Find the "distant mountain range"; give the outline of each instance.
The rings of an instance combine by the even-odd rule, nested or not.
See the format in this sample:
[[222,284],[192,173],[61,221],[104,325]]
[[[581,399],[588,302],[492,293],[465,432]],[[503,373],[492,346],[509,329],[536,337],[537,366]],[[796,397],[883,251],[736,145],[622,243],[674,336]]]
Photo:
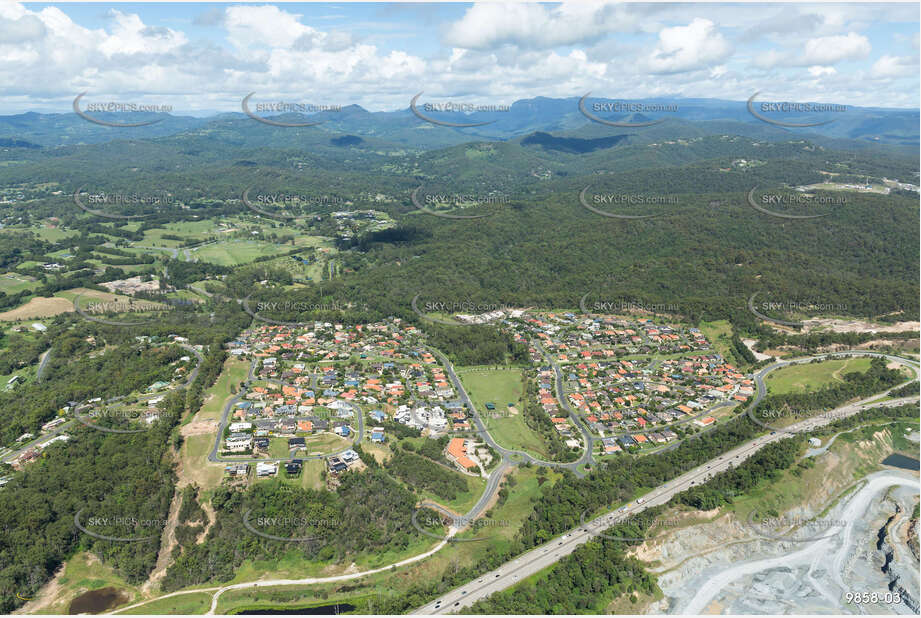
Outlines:
[[[675,135],[677,129],[702,135],[727,133],[774,141],[798,136],[814,140],[822,138],[917,148],[921,142],[919,135],[919,110],[849,107],[843,112],[766,115],[792,124],[832,120],[828,124],[803,128],[787,128],[770,124],[751,115],[745,102],[710,99],[659,98],[638,100],[586,99],[584,109],[602,120],[638,126],[613,127],[592,120],[580,111],[580,97],[561,99],[538,97],[514,102],[507,110],[468,113],[427,111],[421,98],[416,111],[439,122],[459,124],[490,123],[474,127],[441,126],[418,117],[410,108],[387,112],[370,112],[355,104],[337,110],[309,114],[291,113],[264,116],[275,122],[293,123],[322,122],[317,126],[293,128],[273,126],[256,121],[240,111],[203,117],[180,116],[163,113],[90,113],[93,118],[112,123],[130,123],[157,120],[154,124],[133,128],[99,126],[74,113],[54,114],[27,113],[0,117],[0,147],[53,147],[65,145],[102,143],[114,140],[148,139],[183,134],[223,134],[229,139],[254,139],[257,143],[270,136],[273,144],[294,146],[303,139],[304,131],[329,135],[335,146],[386,149],[432,149],[478,140],[509,140],[541,133],[563,134],[588,139],[601,139],[629,133],[639,135]],[[666,112],[606,112],[604,104],[627,103],[643,110],[669,108]]]

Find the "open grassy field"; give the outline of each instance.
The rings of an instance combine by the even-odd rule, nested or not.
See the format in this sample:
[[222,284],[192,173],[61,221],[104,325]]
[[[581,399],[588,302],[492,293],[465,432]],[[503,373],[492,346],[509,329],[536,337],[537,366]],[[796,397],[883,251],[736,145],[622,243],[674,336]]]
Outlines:
[[9,294],[15,294],[24,290],[33,289],[39,285],[39,282],[33,277],[12,272],[9,272],[4,274],[0,275],[0,291]]
[[332,433],[322,432],[305,437],[308,454],[322,454],[334,452],[348,447],[352,444],[352,440],[340,437]]
[[182,426],[183,443],[179,453],[178,481],[179,487],[194,483],[206,491],[219,485],[223,477],[223,465],[209,462],[207,457],[213,445],[222,411],[227,401],[232,397],[231,386],[238,387],[239,383],[245,379],[249,368],[249,363],[235,358],[230,358],[225,361],[222,372],[215,384],[204,392],[204,403],[197,413]]
[[290,247],[256,240],[229,240],[207,245],[191,250],[191,255],[201,261],[227,266],[234,266],[251,262],[256,258],[273,255],[290,250]]
[[[475,367],[466,367],[458,369],[459,376],[493,438],[503,447],[518,450],[524,450],[544,460],[550,456],[543,439],[529,428],[523,419],[521,413],[524,387],[522,370],[518,368],[498,369]],[[494,411],[487,410],[486,402],[496,405]],[[514,405],[509,409],[509,402]]]
[[152,601],[136,608],[122,612],[116,611],[115,614],[122,615],[146,615],[151,614],[155,615],[166,614],[172,615],[193,614],[205,614],[210,607],[211,599],[211,594],[203,592],[186,594]]
[[249,370],[249,362],[234,358],[228,358],[218,379],[212,387],[205,391],[203,406],[195,417],[195,421],[210,420],[219,420],[225,403],[232,396],[231,387],[238,388],[240,383],[245,380]]
[[40,239],[50,242],[58,242],[71,237],[79,235],[79,233],[73,230],[63,229],[59,227],[51,227],[42,225],[32,227],[31,231],[35,233]]
[[712,322],[700,322],[699,327],[713,347],[725,359],[736,366],[740,365],[739,360],[734,352],[731,340],[732,336],[732,327],[728,320],[719,320]]
[[843,375],[850,372],[865,371],[870,367],[870,359],[864,357],[823,361],[819,363],[806,363],[780,368],[769,374],[765,380],[769,393],[776,394],[799,393],[813,391],[835,383],[843,383]]

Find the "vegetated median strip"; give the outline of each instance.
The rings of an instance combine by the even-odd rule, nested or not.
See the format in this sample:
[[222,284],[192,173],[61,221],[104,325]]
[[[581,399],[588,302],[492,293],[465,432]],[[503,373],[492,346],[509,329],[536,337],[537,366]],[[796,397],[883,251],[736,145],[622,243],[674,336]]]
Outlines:
[[[870,405],[868,401],[878,396],[878,393],[860,401],[852,403],[845,403],[836,409],[846,410],[850,409],[851,413],[840,418],[846,418],[861,411]],[[758,440],[763,438],[766,444],[782,438],[784,435],[776,432],[766,436],[761,432],[747,442],[744,442],[741,446],[748,444],[755,444],[755,446],[749,448],[746,452],[759,449],[761,447],[756,444]],[[916,375],[920,369],[915,365],[915,361],[896,356],[858,351],[851,354],[877,356],[896,360],[915,369]],[[637,504],[627,507],[626,513],[629,514],[634,510],[638,512],[650,506],[649,501],[654,499],[658,496],[652,496],[648,495],[643,498],[645,506],[637,509]],[[716,462],[728,456],[735,456],[740,446],[737,446],[727,451],[723,451],[719,458],[711,459],[710,462]],[[749,410],[758,404],[765,395],[766,389],[763,384],[759,384],[759,396],[750,405]],[[798,427],[804,430],[809,429],[813,429],[811,419],[808,419],[792,427]],[[787,365],[789,362],[782,362],[767,370],[765,374],[774,369]],[[461,588],[459,587],[441,596],[442,599],[449,597],[454,592]],[[551,548],[553,546],[550,543],[536,546],[536,549],[543,547]],[[572,534],[580,529],[578,525],[576,528],[569,530],[567,534]],[[903,404],[912,402],[909,400],[917,400],[917,396],[913,398],[906,398]],[[415,613],[426,613],[424,610],[429,607],[426,605]],[[673,482],[682,477],[675,477],[664,484]],[[836,353],[836,355],[848,356],[846,351],[841,353]],[[812,357],[801,359],[801,362],[808,362]],[[828,354],[817,355],[817,358],[823,358],[828,356]],[[834,421],[826,421],[817,426],[820,426]],[[698,467],[708,463],[705,461],[699,464]],[[698,438],[705,434],[699,434],[693,438]],[[598,518],[600,519],[609,515],[603,515]],[[513,562],[517,562],[520,557]],[[508,561],[512,561],[511,557]]]
[[[347,580],[374,574],[423,560],[437,552],[450,542],[447,540],[443,540],[434,548],[416,556],[408,558],[392,564],[361,572],[338,576],[333,576],[326,578],[306,578],[299,580],[268,580],[253,582],[248,582],[223,586],[193,589],[174,592],[132,605],[120,608],[108,614],[112,614],[141,606],[156,600],[167,598],[183,594],[189,594],[203,592],[216,592],[212,600],[212,604],[208,614],[213,614],[216,608],[218,598],[223,591],[238,589],[290,585],[313,585]],[[650,492],[644,499],[644,503],[634,505],[634,509],[629,509],[624,513],[629,514],[634,514],[633,511],[640,512],[650,506],[649,501],[657,498],[659,496],[650,496],[654,492]],[[706,474],[713,474],[706,469],[678,484],[679,487],[684,484],[691,483],[700,476]],[[763,433],[748,442],[734,447],[737,450],[752,442],[756,442],[763,437]],[[842,408],[851,407],[855,407],[854,413],[861,411],[858,403],[853,403],[842,406]],[[733,449],[724,452],[717,460],[717,461],[735,452]],[[755,451],[760,450],[761,446],[756,445],[746,450],[742,451],[743,454],[749,452],[754,449]],[[609,515],[610,512],[597,517],[593,522],[589,522],[589,526]],[[549,544],[545,544],[534,547],[529,553],[546,547]],[[679,481],[682,477],[681,476],[673,478],[670,482]],[[708,462],[704,461],[698,467],[698,468]],[[578,526],[573,530],[577,530],[583,526]],[[485,491],[489,491],[488,483]],[[875,393],[872,397],[876,397],[879,395]],[[522,556],[528,554],[520,554],[518,558]],[[691,474],[687,472],[684,476]],[[910,359],[900,359],[905,361]],[[770,439],[764,443],[769,443]],[[826,355],[820,355],[821,358]],[[453,369],[451,373],[453,376]]]

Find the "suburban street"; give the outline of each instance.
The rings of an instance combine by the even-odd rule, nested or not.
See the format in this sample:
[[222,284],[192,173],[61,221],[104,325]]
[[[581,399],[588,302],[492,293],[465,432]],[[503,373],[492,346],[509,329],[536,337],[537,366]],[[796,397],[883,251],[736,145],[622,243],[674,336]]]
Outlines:
[[461,400],[471,412],[476,431],[489,446],[501,454],[505,461],[519,463],[531,463],[538,466],[568,469],[580,478],[586,475],[578,468],[583,462],[591,460],[591,449],[587,449],[583,455],[578,461],[567,463],[547,461],[536,458],[524,451],[508,449],[498,444],[488,431],[479,413],[456,373],[453,365],[445,355],[436,349],[429,347],[428,349],[442,362],[446,373],[457,390]]
[[[360,407],[354,404],[349,403],[357,423],[356,437],[349,446],[335,452],[310,454],[297,457],[293,456],[282,458],[234,457],[227,458],[219,455],[220,445],[223,438],[224,429],[227,425],[232,411],[236,405],[245,395],[254,376],[257,361],[252,361],[244,385],[236,395],[225,405],[216,435],[214,444],[208,456],[209,462],[222,463],[251,463],[264,462],[281,463],[290,461],[296,458],[304,460],[322,459],[339,455],[350,449],[355,445],[360,444],[364,436],[364,415]],[[269,380],[267,381],[283,384],[280,380]],[[316,382],[315,374],[311,381]]]
[[[461,612],[465,608],[495,592],[503,590],[553,564],[618,521],[635,515],[650,507],[667,503],[675,494],[705,481],[713,475],[738,465],[756,453],[767,444],[786,438],[790,434],[808,431],[873,407],[893,407],[918,401],[918,396],[911,396],[874,404],[869,403],[890,392],[886,391],[840,407],[830,413],[807,419],[778,431],[757,437],[700,466],[668,482],[615,512],[600,516],[563,534],[465,585],[457,588],[416,610],[414,614],[437,614]],[[768,366],[758,372],[758,395],[749,409],[753,409],[766,393],[763,378],[771,371],[787,365],[811,361],[814,357],[790,361],[781,361]],[[917,363],[894,356],[869,352],[842,352],[816,357],[860,355],[880,356],[912,369],[916,380],[921,374]]]

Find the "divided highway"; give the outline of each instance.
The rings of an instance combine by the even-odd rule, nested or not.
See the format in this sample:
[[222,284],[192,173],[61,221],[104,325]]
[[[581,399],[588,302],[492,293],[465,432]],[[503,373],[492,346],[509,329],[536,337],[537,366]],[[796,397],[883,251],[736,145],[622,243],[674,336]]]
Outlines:
[[[806,419],[785,428],[753,439],[666,483],[619,510],[593,519],[481,576],[476,580],[453,590],[416,610],[413,614],[434,614],[457,613],[481,599],[507,588],[553,564],[618,521],[634,516],[650,507],[667,503],[675,494],[702,483],[713,475],[738,465],[756,453],[767,444],[786,438],[789,434],[808,431],[873,407],[894,407],[918,401],[918,396],[905,397],[875,404],[871,403],[901,385],[890,390],[838,408],[827,414]],[[815,358],[864,355],[883,357],[911,369],[917,380],[921,373],[918,363],[900,357],[863,351],[836,353],[789,361],[781,361],[768,366],[756,374],[759,395],[751,405],[760,402],[766,392],[763,379],[769,372],[786,365],[808,362]]]

